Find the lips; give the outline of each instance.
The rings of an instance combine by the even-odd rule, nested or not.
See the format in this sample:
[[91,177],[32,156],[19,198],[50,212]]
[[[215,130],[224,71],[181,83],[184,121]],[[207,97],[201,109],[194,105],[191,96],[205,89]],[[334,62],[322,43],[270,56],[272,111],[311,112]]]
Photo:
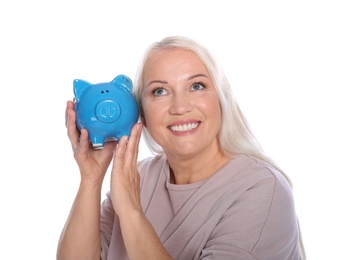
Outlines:
[[172,131],[178,133],[183,133],[191,131],[195,129],[199,126],[200,122],[201,121],[193,120],[188,120],[184,121],[178,121],[174,123],[169,125],[168,128]]
[[175,132],[185,132],[190,131],[198,127],[199,123],[200,122],[195,122],[193,123],[189,123],[173,125],[169,126],[170,129]]

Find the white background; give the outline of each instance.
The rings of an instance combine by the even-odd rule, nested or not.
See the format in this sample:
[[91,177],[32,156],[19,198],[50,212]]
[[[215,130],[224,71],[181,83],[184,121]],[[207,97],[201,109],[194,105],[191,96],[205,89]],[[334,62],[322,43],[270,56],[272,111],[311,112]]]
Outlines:
[[[76,77],[95,83],[112,80],[117,74],[126,74],[133,79],[140,58],[149,44],[169,35],[185,35],[202,42],[216,57],[225,71],[241,106],[263,147],[287,173],[293,181],[295,199],[308,259],[358,259],[357,242],[357,219],[358,129],[357,118],[358,108],[357,95],[358,79],[358,11],[355,1],[318,1],[314,0],[286,1],[198,1],[194,0],[170,1],[166,0],[140,1],[32,1],[2,1],[0,5],[0,32],[1,138],[0,221],[1,255],[8,255],[7,259],[55,259],[57,242],[79,184],[79,174],[73,158],[64,123],[65,102],[73,97],[72,82]],[[142,143],[140,158],[149,154]],[[103,191],[107,191],[108,181]]]

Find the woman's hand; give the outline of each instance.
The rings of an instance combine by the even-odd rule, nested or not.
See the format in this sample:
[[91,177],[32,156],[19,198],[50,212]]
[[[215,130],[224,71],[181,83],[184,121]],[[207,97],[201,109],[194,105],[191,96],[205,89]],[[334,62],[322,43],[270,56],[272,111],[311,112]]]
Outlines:
[[66,114],[66,121],[67,133],[72,146],[74,157],[79,167],[81,174],[82,181],[83,180],[103,181],[104,176],[108,168],[113,157],[113,152],[116,146],[116,142],[109,142],[105,144],[103,149],[93,149],[91,144],[88,138],[88,133],[86,129],[82,129],[80,133],[76,126],[76,115],[74,109],[74,101],[67,101]]
[[137,212],[142,212],[140,201],[140,179],[137,167],[138,149],[142,128],[142,123],[136,123],[131,130],[130,138],[124,136],[121,138],[115,151],[111,176],[111,199],[117,215],[127,214],[134,210]]
[[111,198],[114,209],[120,220],[120,226],[123,239],[129,259],[172,259],[162,244],[149,220],[146,217],[142,209],[140,199],[140,177],[137,168],[138,149],[142,128],[142,123],[137,123],[131,130],[130,138],[122,137],[115,151],[111,176]]

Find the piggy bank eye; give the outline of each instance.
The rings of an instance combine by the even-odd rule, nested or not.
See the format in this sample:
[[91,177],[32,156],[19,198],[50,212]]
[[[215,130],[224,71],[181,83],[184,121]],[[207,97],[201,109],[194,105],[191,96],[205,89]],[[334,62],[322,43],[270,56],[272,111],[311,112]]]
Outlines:
[[108,93],[109,93],[109,90],[103,91],[102,89],[101,94]]

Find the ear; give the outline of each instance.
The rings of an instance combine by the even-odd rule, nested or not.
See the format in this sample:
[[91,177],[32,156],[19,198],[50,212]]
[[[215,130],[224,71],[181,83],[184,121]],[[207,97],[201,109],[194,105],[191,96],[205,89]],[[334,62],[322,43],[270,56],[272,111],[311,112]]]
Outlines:
[[133,88],[133,84],[131,79],[128,77],[124,75],[119,75],[113,79],[112,82],[115,86],[119,87],[123,87],[126,91],[131,92],[132,92]]
[[73,82],[73,89],[75,97],[78,103],[84,90],[91,86],[92,84],[86,81],[78,79],[75,79]]

